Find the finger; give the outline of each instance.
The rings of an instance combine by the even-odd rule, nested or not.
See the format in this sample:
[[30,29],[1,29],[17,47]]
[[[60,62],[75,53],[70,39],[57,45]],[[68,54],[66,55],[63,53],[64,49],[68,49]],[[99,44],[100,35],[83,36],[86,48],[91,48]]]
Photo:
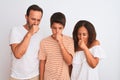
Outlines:
[[40,27],[36,24],[31,25],[34,27]]
[[78,43],[81,43],[81,40],[79,40]]

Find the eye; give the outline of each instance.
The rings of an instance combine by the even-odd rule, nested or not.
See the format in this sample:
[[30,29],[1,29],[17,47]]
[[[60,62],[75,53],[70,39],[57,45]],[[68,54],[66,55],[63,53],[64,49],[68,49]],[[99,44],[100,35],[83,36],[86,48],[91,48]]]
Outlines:
[[35,18],[31,18],[33,20],[37,20]]
[[40,22],[40,19],[37,19],[38,22]]
[[56,29],[57,28],[53,26],[52,29]]
[[83,33],[83,36],[87,36],[88,34],[87,33]]
[[63,27],[58,28],[61,30],[62,28]]
[[79,35],[81,35],[81,33],[76,34]]

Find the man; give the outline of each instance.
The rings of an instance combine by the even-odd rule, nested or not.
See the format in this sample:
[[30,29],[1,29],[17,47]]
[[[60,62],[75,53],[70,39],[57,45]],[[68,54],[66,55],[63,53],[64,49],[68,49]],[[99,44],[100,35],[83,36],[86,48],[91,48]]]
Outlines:
[[39,59],[40,57],[40,80],[70,80],[69,69],[69,65],[71,65],[74,52],[73,38],[72,40],[72,38],[62,34],[62,32],[65,26],[66,21],[65,16],[64,14],[60,12],[58,12],[54,13],[51,17],[50,21],[51,25],[52,35],[51,35],[48,37],[42,40],[40,46]]
[[13,28],[10,35],[10,44],[13,55],[12,53],[12,63],[11,76],[10,80],[39,80],[39,61],[38,57],[39,45],[41,38],[41,36],[39,34],[39,26],[43,13],[43,9],[36,5],[31,5],[27,10],[25,17],[26,19],[26,24],[22,26],[16,27]]

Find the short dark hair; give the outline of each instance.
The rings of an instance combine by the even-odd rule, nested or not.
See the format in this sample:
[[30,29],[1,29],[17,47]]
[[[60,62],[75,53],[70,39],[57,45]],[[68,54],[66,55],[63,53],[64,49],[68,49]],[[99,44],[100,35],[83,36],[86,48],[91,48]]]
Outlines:
[[64,14],[60,12],[57,12],[53,14],[50,19],[50,26],[51,24],[51,27],[54,22],[56,23],[59,23],[63,25],[65,28],[66,20],[65,15]]
[[94,40],[96,40],[96,32],[94,27],[93,24],[88,21],[84,20],[81,20],[77,22],[74,28],[73,33],[73,37],[75,50],[75,52],[78,47],[78,41],[79,41],[77,36],[78,30],[79,28],[83,26],[87,29],[89,37],[88,36],[88,41],[87,46],[89,47],[91,45]]
[[32,6],[28,7],[26,14],[28,16],[29,16],[30,10],[40,11],[43,15],[43,11],[42,8],[41,8],[37,5],[33,4],[35,5],[30,5]]

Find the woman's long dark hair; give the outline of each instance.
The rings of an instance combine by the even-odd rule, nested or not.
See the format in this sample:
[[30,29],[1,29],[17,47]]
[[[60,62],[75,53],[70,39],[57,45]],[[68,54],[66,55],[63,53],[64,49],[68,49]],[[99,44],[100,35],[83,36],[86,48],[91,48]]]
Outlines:
[[93,24],[85,20],[81,20],[77,22],[75,26],[73,32],[74,47],[76,52],[78,48],[78,41],[79,41],[77,36],[78,34],[78,29],[83,26],[87,29],[88,33],[88,37],[89,35],[88,40],[87,46],[90,47],[91,43],[95,40],[96,40],[96,32],[94,27]]

